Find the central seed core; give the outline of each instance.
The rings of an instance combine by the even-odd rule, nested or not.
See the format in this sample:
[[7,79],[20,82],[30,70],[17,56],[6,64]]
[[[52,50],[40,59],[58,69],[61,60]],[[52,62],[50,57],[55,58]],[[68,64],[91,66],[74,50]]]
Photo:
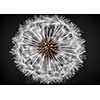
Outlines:
[[50,39],[47,37],[43,38],[42,40],[38,45],[38,51],[41,55],[42,53],[42,57],[43,55],[47,60],[48,58],[53,59],[55,55],[56,55],[58,50],[58,46],[56,42],[52,39]]

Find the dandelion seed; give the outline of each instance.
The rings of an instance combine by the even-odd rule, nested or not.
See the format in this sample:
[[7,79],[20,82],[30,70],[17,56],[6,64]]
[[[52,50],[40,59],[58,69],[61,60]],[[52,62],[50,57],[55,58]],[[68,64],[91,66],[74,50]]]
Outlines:
[[85,48],[84,44],[85,40],[80,37],[81,32],[80,31],[76,26],[76,25],[71,22],[64,17],[63,16],[59,17],[56,15],[51,17],[47,16],[42,16],[38,17],[36,16],[34,20],[30,19],[26,20],[26,24],[22,25],[20,25],[19,32],[18,31],[19,34],[14,37],[13,36],[12,42],[14,45],[15,46],[11,49],[11,53],[16,56],[14,56],[15,60],[14,62],[16,62],[18,69],[22,72],[27,76],[32,76],[33,80],[35,81],[40,80],[38,81],[46,83],[48,84],[54,82],[62,82],[64,78],[65,79],[68,79],[72,77],[75,73],[75,71],[79,69],[80,65],[83,63],[83,59],[79,59],[81,58],[87,58],[82,56],[84,56]]

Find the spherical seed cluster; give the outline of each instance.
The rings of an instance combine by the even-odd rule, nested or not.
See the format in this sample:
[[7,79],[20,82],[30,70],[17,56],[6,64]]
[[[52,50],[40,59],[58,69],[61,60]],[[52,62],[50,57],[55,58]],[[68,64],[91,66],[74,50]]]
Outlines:
[[75,71],[79,69],[80,66],[83,62],[84,55],[83,55],[85,51],[85,47],[83,43],[85,42],[85,40],[81,38],[81,34],[80,30],[76,27],[76,25],[71,22],[67,19],[62,17],[58,17],[57,15],[49,17],[50,16],[43,16],[35,17],[35,19],[30,19],[25,21],[27,22],[23,25],[20,25],[20,27],[18,33],[14,38],[13,36],[13,41],[14,45],[12,49],[11,48],[11,52],[14,56],[14,61],[17,65],[19,70],[21,71],[27,76],[32,76],[32,79],[35,81],[39,80],[40,82],[44,82],[48,84],[54,82],[60,82],[64,79],[68,79],[75,74]]

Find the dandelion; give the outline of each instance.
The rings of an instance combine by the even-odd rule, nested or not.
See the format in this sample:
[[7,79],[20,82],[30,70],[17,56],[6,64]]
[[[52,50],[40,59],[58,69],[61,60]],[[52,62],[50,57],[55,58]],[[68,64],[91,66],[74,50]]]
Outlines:
[[77,28],[75,24],[74,24],[69,20],[63,17],[58,17],[57,15],[49,17],[50,16],[42,16],[36,17],[35,15],[35,19],[31,19],[27,20],[26,21],[24,25],[20,25],[18,32],[15,37],[13,37],[12,41],[14,45],[10,52],[14,55],[14,61],[17,65],[17,68],[23,73],[27,76],[31,76],[34,81],[40,80],[38,81],[46,83],[48,84],[54,82],[61,82],[64,80],[62,79],[67,79],[71,78],[80,67],[82,65],[84,57],[85,48],[84,44],[85,40],[81,38],[81,33],[79,29],[80,28]]

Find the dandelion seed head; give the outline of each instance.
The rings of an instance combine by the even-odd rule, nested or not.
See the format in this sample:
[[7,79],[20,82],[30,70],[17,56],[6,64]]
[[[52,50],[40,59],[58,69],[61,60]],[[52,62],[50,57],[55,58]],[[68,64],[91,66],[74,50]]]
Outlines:
[[77,28],[77,26],[68,19],[67,19],[64,17],[58,17],[57,15],[53,16],[47,16],[43,15],[45,16],[38,16],[40,17],[35,16],[35,18],[26,20],[24,25],[20,25],[18,32],[18,34],[17,34],[13,37],[12,42],[14,45],[12,49],[11,48],[11,52],[14,56],[14,61],[17,65],[18,69],[27,76],[32,76],[32,79],[35,81],[39,80],[42,84],[43,82],[48,84],[54,82],[54,83],[63,81],[63,79],[70,79],[80,67],[80,65],[82,65],[84,57],[84,52],[86,52],[84,44],[85,40],[81,38],[81,33],[79,28]]

